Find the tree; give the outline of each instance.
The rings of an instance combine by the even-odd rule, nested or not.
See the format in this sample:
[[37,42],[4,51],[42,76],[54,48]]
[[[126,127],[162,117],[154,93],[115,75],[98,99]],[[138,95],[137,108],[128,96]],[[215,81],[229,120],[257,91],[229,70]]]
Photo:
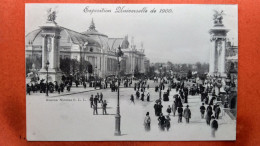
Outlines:
[[31,68],[33,63],[31,59],[30,58],[26,58],[26,76],[29,72],[30,74],[30,70]]
[[71,64],[70,66],[71,60],[72,59],[68,58],[62,59],[61,57],[60,62],[60,67],[61,71],[67,75],[70,75],[71,71],[70,73],[71,68],[70,70]]
[[190,69],[187,74],[187,78],[190,79],[192,78],[192,73]]
[[139,69],[137,65],[136,64],[134,71],[134,76],[136,77],[140,75]]
[[149,66],[149,71],[147,72],[147,76],[150,78],[155,76],[155,67],[153,66]]

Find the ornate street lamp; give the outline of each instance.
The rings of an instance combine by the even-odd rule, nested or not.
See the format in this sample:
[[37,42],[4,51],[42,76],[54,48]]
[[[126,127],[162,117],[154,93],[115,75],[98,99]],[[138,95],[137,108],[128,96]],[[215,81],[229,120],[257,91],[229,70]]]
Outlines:
[[120,112],[119,97],[119,87],[120,83],[119,79],[120,67],[120,61],[122,60],[122,56],[124,55],[122,51],[121,52],[121,48],[119,45],[118,50],[116,53],[117,58],[118,62],[118,72],[117,77],[118,75],[117,79],[118,77],[118,84],[117,95],[118,93],[117,100],[117,109],[115,117],[115,133],[113,133],[117,136],[120,136],[121,135],[120,124],[121,119]]
[[47,72],[46,81],[46,96],[48,96],[48,71],[49,65],[49,61],[47,59],[46,66],[45,67]]
[[159,90],[159,98],[161,101],[161,85],[162,75],[161,71],[162,73],[162,64],[161,64],[159,69],[160,71],[160,77]]

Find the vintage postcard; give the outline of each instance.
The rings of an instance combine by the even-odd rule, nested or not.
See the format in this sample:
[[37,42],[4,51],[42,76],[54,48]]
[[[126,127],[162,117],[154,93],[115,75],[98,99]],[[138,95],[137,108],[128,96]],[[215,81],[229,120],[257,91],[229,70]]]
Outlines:
[[26,101],[27,140],[32,141],[199,141],[236,140],[237,90],[238,64],[238,9],[237,5],[151,4],[32,4],[26,3],[25,11]]

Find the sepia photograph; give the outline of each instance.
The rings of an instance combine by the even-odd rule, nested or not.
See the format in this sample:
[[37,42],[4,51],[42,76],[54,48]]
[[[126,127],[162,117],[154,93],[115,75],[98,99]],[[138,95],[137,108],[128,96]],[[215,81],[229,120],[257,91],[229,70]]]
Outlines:
[[25,8],[25,32],[26,92],[26,136],[28,141],[227,141],[236,141],[237,106],[238,66],[238,5],[180,4],[54,4],[26,3]]

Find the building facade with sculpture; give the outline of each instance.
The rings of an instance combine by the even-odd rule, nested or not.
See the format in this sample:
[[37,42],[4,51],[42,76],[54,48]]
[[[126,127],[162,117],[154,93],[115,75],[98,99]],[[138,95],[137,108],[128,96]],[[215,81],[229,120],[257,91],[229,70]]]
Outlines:
[[[48,60],[50,63],[49,69],[50,75],[53,81],[58,80],[61,73],[60,66],[60,59],[68,58],[75,59],[79,61],[84,60],[88,62],[88,67],[92,68],[93,72],[91,73],[103,78],[108,77],[106,76],[116,75],[118,71],[117,66],[118,62],[117,61],[116,52],[119,46],[124,53],[121,63],[120,71],[126,74],[134,74],[135,68],[141,73],[145,73],[145,60],[149,60],[145,56],[143,45],[139,47],[135,45],[133,39],[130,44],[127,36],[120,38],[109,38],[108,36],[97,31],[93,20],[93,18],[87,31],[81,32],[77,32],[59,25],[55,21],[56,15],[55,11],[49,10],[49,15],[48,15],[46,23],[39,27],[40,28],[28,33],[25,38],[26,58],[37,58],[42,60],[41,65],[35,66],[36,69],[40,69],[40,78],[45,78],[45,65]],[[52,78],[51,74],[56,74]],[[90,74],[86,72],[86,75],[89,76]]]

